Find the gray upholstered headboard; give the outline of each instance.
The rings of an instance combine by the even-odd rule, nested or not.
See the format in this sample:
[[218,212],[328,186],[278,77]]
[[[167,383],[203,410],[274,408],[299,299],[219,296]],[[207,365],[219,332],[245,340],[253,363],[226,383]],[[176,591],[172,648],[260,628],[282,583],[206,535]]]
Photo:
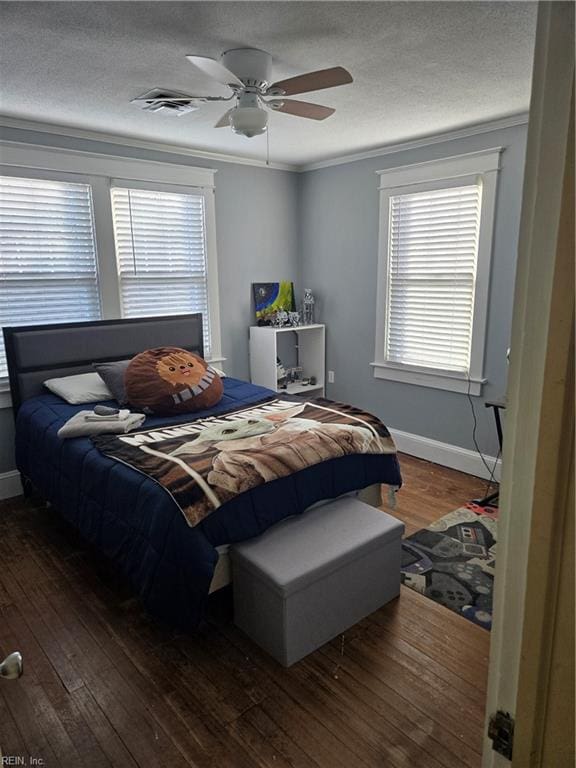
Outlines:
[[198,314],[154,317],[34,326],[4,327],[4,335],[13,407],[15,412],[24,400],[46,392],[42,383],[49,378],[93,371],[91,363],[127,359],[149,348],[164,346],[177,346],[203,355],[203,340],[202,315]]

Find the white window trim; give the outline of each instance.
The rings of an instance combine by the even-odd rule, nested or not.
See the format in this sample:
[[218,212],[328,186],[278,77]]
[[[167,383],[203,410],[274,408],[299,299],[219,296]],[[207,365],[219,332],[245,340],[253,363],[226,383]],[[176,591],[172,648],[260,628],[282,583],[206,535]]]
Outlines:
[[[371,364],[375,378],[441,389],[479,396],[486,381],[483,374],[490,278],[498,173],[500,169],[501,146],[466,154],[378,171],[380,201],[375,358]],[[473,325],[469,374],[389,362],[385,358],[386,318],[388,259],[388,239],[390,198],[398,194],[424,191],[438,185],[444,185],[452,180],[459,183],[482,183],[482,195],[473,316]]]
[[[119,157],[104,154],[0,141],[0,174],[5,175],[86,183],[92,186],[93,209],[102,319],[113,319],[122,317],[119,278],[116,258],[110,189],[113,180],[121,179],[123,184],[198,194],[203,194],[205,202],[206,250],[211,341],[210,362],[221,363],[226,359],[222,357],[217,248],[216,234],[214,176],[217,170],[161,162]],[[0,381],[0,409],[11,405],[7,378]]]

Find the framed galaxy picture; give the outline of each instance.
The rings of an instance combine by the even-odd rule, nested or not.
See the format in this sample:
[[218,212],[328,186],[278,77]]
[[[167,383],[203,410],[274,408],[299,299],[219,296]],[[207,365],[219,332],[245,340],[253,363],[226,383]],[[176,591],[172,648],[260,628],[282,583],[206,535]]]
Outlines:
[[286,313],[296,311],[293,282],[289,281],[281,281],[279,282],[257,283],[252,283],[256,317],[257,325],[273,325],[276,319],[277,313],[282,312]]

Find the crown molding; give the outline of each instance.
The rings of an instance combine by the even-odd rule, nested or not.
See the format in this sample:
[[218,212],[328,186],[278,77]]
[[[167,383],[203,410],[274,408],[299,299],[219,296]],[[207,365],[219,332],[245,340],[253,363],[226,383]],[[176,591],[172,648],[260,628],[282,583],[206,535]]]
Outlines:
[[274,170],[297,171],[298,167],[294,165],[282,163],[273,163],[267,164],[265,160],[225,153],[214,152],[187,147],[182,145],[151,141],[67,126],[11,117],[0,114],[0,128],[9,128],[102,142],[111,144],[167,153],[199,159],[259,167]]
[[95,141],[207,160],[258,167],[265,169],[290,171],[301,173],[311,171],[424,147],[444,142],[498,130],[527,124],[529,114],[526,112],[440,133],[427,135],[416,139],[403,142],[385,144],[373,149],[361,152],[342,155],[327,159],[301,165],[284,163],[271,163],[267,165],[265,161],[237,155],[202,150],[175,144],[150,141],[66,126],[5,116],[0,113],[0,127],[32,131]]
[[160,183],[205,189],[214,189],[214,179],[217,169],[135,158],[62,147],[55,147],[3,139],[0,134],[0,167],[32,168],[38,170],[96,176],[105,176],[110,178],[142,182],[153,180]]
[[526,112],[481,123],[473,124],[465,127],[436,134],[427,135],[417,139],[396,143],[383,145],[368,151],[350,154],[303,165],[297,169],[301,172],[306,172],[377,157],[420,148],[444,142],[526,124],[530,115]]

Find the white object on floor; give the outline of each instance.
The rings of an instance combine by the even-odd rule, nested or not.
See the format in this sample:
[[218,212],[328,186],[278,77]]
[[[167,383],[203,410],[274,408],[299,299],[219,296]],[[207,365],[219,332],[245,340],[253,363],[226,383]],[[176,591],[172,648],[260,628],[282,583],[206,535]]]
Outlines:
[[405,527],[401,521],[354,498],[343,498],[281,522],[259,537],[231,547],[233,574],[235,623],[260,646],[285,666],[291,665],[341,633],[397,596],[400,591],[401,540]]
[[0,664],[0,677],[7,679],[16,679],[22,676],[23,672],[23,662],[22,655],[17,650],[8,655]]

